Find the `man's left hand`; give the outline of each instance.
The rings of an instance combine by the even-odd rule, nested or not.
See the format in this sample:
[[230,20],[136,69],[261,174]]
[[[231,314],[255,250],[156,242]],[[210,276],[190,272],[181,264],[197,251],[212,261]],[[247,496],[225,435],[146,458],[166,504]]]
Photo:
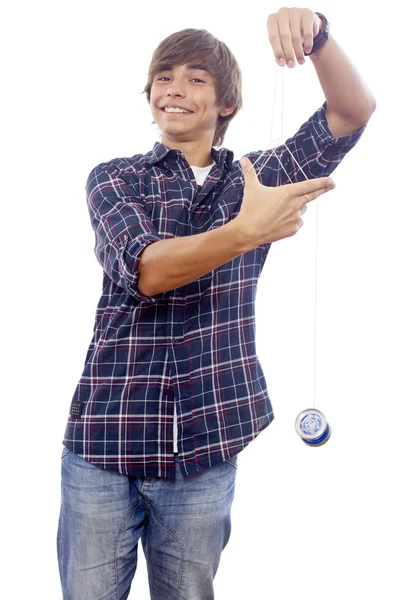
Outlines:
[[291,8],[283,7],[278,12],[270,14],[267,20],[267,26],[269,38],[277,63],[281,66],[286,65],[291,68],[296,67],[295,58],[300,65],[305,63],[304,51],[309,54],[313,46],[313,39],[318,33],[322,24],[320,17],[310,9],[306,8]]

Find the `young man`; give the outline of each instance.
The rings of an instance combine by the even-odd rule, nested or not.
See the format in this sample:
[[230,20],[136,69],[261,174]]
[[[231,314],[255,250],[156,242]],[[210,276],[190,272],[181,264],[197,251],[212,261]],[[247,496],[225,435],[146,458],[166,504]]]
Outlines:
[[[291,60],[294,51],[300,63],[308,46],[327,100],[287,143],[291,151],[280,147],[281,160],[294,183],[290,183],[274,155],[257,177],[256,173],[267,158],[258,151],[247,154],[257,170],[241,169],[230,150],[221,147],[228,125],[242,106],[241,72],[228,47],[204,30],[189,29],[173,34],[160,44],[153,56],[145,92],[163,139],[148,154],[114,159],[94,167],[87,180],[87,201],[95,237],[95,253],[104,270],[103,291],[97,308],[94,331],[80,379],[72,400],[62,452],[62,500],[58,533],[58,559],[64,599],[126,599],[137,567],[137,545],[140,538],[147,561],[151,598],[155,600],[213,600],[213,583],[222,551],[229,540],[238,454],[274,419],[265,379],[255,348],[254,300],[259,277],[272,242],[295,234],[303,223],[300,218],[309,202],[335,185],[328,177],[359,139],[374,108],[374,101],[345,56],[328,33],[324,18],[307,9],[283,9],[268,18],[268,29],[275,57]],[[293,155],[310,177],[307,181],[297,168]],[[295,43],[289,48],[289,31]]]

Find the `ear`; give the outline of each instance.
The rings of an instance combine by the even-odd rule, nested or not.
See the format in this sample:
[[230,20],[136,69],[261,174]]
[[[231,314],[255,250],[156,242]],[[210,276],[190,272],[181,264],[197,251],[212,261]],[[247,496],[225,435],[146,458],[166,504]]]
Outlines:
[[227,116],[233,113],[234,109],[236,108],[236,104],[232,105],[232,106],[222,110],[219,113],[220,116]]

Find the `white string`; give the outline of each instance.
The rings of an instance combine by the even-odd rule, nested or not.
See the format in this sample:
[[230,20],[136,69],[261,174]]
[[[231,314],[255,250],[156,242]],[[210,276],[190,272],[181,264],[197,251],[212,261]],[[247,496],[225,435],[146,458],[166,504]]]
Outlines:
[[[277,65],[274,88],[273,108],[272,113],[270,141],[266,149],[260,155],[249,170],[245,172],[245,176],[254,166],[268,149],[272,147],[272,151],[257,173],[258,176],[273,154],[276,156],[282,168],[285,172],[290,182],[293,183],[282,162],[276,151],[275,144],[285,146],[293,160],[301,171],[306,179],[309,179],[288,147],[283,137],[284,125],[284,92],[285,68]],[[318,253],[318,199],[316,199],[316,220],[315,243],[315,304],[314,327],[314,376],[313,399],[313,408],[315,408],[316,400],[316,358],[317,336],[317,287]],[[276,102],[278,71],[281,67],[282,70],[282,88],[281,111],[281,134],[280,139],[272,140],[273,134],[274,117]]]

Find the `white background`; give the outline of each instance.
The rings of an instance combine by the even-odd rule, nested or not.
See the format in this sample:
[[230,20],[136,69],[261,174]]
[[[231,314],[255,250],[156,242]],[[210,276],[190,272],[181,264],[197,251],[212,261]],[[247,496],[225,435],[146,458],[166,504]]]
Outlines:
[[[89,220],[84,189],[88,173],[96,165],[112,158],[148,152],[160,138],[143,91],[153,51],[165,37],[186,27],[205,28],[229,46],[243,71],[244,110],[231,122],[224,144],[238,159],[247,152],[268,147],[276,65],[267,35],[266,18],[282,6],[281,2],[145,2],[143,1],[18,2],[7,8],[2,20],[2,254],[2,522],[3,570],[0,595],[12,599],[48,598],[62,600],[56,553],[56,536],[60,503],[60,455],[69,408],[93,331],[94,314],[101,293],[102,270],[93,252],[94,234]],[[316,400],[313,387],[314,367],[316,203],[310,203],[299,234],[273,244],[260,280],[256,302],[258,351],[277,418],[239,457],[231,539],[222,556],[215,582],[216,600],[261,599],[393,599],[393,470],[393,268],[392,105],[392,4],[383,0],[367,3],[322,0],[309,8],[323,12],[331,23],[331,32],[373,91],[378,106],[360,142],[332,174],[338,187],[318,201],[318,220]],[[284,137],[290,137],[325,101],[313,64],[308,58],[306,65],[286,70]],[[296,434],[293,423],[298,413],[315,402],[332,426],[332,438],[323,447],[309,448]],[[150,600],[145,559],[140,545],[138,568],[129,597],[135,600]]]

